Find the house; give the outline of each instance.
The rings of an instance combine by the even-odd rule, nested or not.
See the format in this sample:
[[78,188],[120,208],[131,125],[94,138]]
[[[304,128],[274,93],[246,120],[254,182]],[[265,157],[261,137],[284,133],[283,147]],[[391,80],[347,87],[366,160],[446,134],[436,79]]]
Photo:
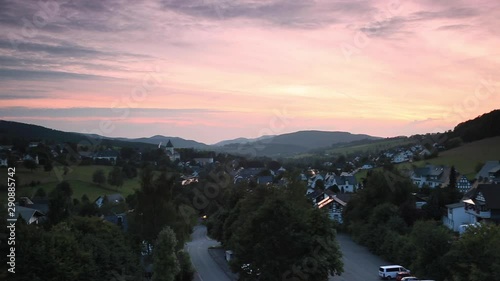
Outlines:
[[465,202],[459,202],[452,204],[446,205],[447,211],[447,215],[443,217],[442,221],[445,226],[454,231],[458,232],[461,225],[468,224],[472,224],[475,220],[473,216],[465,211]]
[[100,196],[95,200],[95,204],[100,208],[107,202],[109,203],[118,204],[124,202],[125,202],[125,198],[120,194],[110,194],[108,195]]
[[335,194],[330,191],[323,193],[327,196],[323,196],[323,199],[315,204],[317,208],[322,209],[326,209],[330,218],[331,219],[341,224],[343,223],[342,213],[347,204],[350,199],[351,194]]
[[30,142],[28,145],[29,148],[34,148],[38,147],[40,143],[38,142]]
[[29,154],[25,154],[27,155],[24,155],[23,160],[26,161],[34,161],[38,166],[39,164],[39,160],[38,155],[33,156]]
[[212,158],[194,158],[194,161],[199,164],[199,165],[203,167],[204,166],[214,163],[214,159]]
[[368,170],[373,169],[373,165],[369,164],[365,164],[359,169],[364,170]]
[[271,176],[259,176],[257,179],[257,184],[268,185],[273,183],[273,177]]
[[49,210],[49,199],[43,198],[36,198],[36,197],[31,199],[27,197],[20,197],[19,200],[18,205],[24,207],[37,210],[43,214],[47,214]]
[[313,175],[313,176],[309,178],[308,182],[308,186],[314,189],[315,188],[318,181],[323,181],[324,183],[324,179],[322,175],[318,173],[316,174]]
[[44,214],[38,210],[21,206],[16,206],[15,209],[15,217],[17,218],[22,217],[27,223],[28,224],[38,224],[45,215],[46,214]]
[[462,193],[466,193],[472,186],[472,185],[468,179],[464,176],[462,174],[457,181],[457,186],[458,190]]
[[234,182],[235,184],[241,182],[247,182],[253,179],[257,178],[260,173],[266,169],[264,168],[241,168],[235,173],[234,178]]
[[94,161],[105,160],[109,161],[110,163],[115,164],[119,156],[119,153],[120,152],[109,149],[108,150],[100,151],[95,153],[92,158]]
[[483,221],[489,221],[497,223],[500,223],[500,184],[478,184],[464,195],[463,201],[465,204],[465,209],[466,213],[474,216],[472,224]]
[[106,216],[103,217],[103,220],[111,223],[118,226],[120,228],[124,231],[126,232],[128,229],[128,224],[127,213],[122,213],[120,214],[114,214]]
[[352,175],[338,176],[333,173],[328,173],[325,177],[325,188],[330,188],[336,186],[338,187],[341,193],[350,193],[355,192],[358,186],[356,178]]
[[426,165],[428,166],[416,168],[413,172],[411,176],[411,180],[412,180],[414,184],[421,188],[426,185],[432,188],[440,187],[441,185],[445,185],[449,180],[449,176],[451,168],[443,166]]
[[410,156],[409,158],[406,153],[402,152],[397,154],[392,158],[391,162],[396,164],[406,162],[410,160]]
[[482,182],[491,182],[496,178],[500,178],[500,161],[487,161],[476,175],[476,179]]
[[419,154],[419,156],[424,157],[426,157],[432,155],[432,152],[431,151],[427,149],[423,149]]
[[7,167],[8,165],[8,161],[7,157],[1,156],[0,159],[0,167]]
[[166,154],[172,162],[177,161],[175,160],[180,160],[181,158],[179,153],[175,151],[175,149],[170,139],[167,143],[166,148]]

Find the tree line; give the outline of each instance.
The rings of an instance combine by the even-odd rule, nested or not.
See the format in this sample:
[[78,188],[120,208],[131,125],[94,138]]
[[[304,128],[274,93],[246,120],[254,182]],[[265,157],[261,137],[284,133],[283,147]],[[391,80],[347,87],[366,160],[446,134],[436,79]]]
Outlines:
[[372,252],[382,257],[391,263],[400,264],[411,269],[413,274],[424,279],[433,279],[443,281],[455,281],[498,280],[498,269],[500,269],[500,226],[492,224],[469,228],[461,237],[442,225],[443,207],[447,204],[458,202],[456,188],[453,183],[449,187],[432,190],[428,196],[430,202],[420,210],[416,210],[414,194],[420,192],[409,179],[404,178],[395,170],[370,173],[365,182],[365,188],[357,192],[350,201],[344,213],[345,230],[349,232],[355,241],[365,246]]

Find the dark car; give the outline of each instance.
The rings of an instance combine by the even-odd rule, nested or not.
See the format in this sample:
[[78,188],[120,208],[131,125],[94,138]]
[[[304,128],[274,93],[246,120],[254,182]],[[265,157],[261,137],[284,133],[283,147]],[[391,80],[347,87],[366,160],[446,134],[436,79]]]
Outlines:
[[402,278],[412,276],[410,272],[401,272],[397,273],[395,280],[397,281],[401,281]]

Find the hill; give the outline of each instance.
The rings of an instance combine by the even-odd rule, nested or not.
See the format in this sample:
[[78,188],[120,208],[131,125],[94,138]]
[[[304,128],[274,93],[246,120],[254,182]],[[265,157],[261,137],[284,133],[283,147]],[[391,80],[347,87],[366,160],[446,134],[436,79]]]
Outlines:
[[288,156],[307,152],[316,149],[330,147],[336,144],[364,140],[374,140],[380,138],[362,134],[353,134],[346,132],[311,131],[299,131],[297,132],[284,134],[275,136],[262,140],[250,142],[246,144],[232,144],[223,146],[222,148],[225,152],[237,154],[248,154],[258,156]]
[[495,110],[490,112],[477,117],[477,118],[458,124],[450,134],[450,139],[455,137],[459,137],[465,142],[469,142],[483,139],[498,136],[500,136],[500,110]]
[[234,144],[244,144],[259,141],[267,139],[274,137],[274,135],[266,135],[256,138],[239,138],[228,140],[221,141],[217,143],[213,144],[213,146],[222,146]]
[[437,158],[419,161],[418,162],[401,164],[396,167],[401,168],[406,168],[413,165],[418,166],[423,166],[428,163],[431,164],[453,166],[462,174],[466,175],[469,179],[473,179],[476,174],[476,167],[479,165],[491,160],[500,160],[500,137],[496,137],[488,138],[468,143],[456,148],[441,152]]
[[147,138],[138,138],[134,139],[122,138],[116,138],[119,140],[129,142],[137,142],[158,145],[162,142],[162,145],[166,145],[169,139],[176,148],[187,148],[206,149],[210,149],[210,146],[206,144],[192,140],[187,140],[182,138],[176,137],[171,137],[159,135],[157,135]]
[[17,122],[0,120],[0,144],[12,144],[16,141],[20,140],[29,141],[44,141],[60,143],[68,142],[75,143],[85,142],[94,144],[107,145],[118,147],[123,147],[144,148],[148,147],[152,148],[156,146],[161,142],[165,145],[170,138],[177,148],[209,148],[208,145],[193,141],[175,137],[155,136],[148,138],[131,139],[121,138],[114,138],[106,137],[95,134],[85,134],[70,132],[66,132],[48,128],[41,126]]

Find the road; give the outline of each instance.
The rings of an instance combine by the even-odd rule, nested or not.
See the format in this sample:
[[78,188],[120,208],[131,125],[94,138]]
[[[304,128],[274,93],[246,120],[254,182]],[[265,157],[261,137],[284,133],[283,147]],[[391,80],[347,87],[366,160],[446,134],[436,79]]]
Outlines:
[[195,281],[231,281],[227,276],[215,262],[208,252],[208,247],[219,245],[218,242],[210,239],[206,236],[207,232],[206,226],[195,226],[192,236],[192,241],[188,243],[186,247],[188,251],[192,261],[194,267],[197,272],[195,275]]
[[340,276],[336,276],[329,279],[331,281],[379,281],[378,272],[379,265],[389,264],[377,256],[372,254],[365,248],[353,242],[349,236],[344,234],[338,234],[337,238],[342,251],[344,264],[344,273]]
[[[338,234],[337,238],[342,251],[344,264],[344,273],[340,276],[331,277],[328,281],[379,281],[378,272],[379,265],[389,264],[387,262],[372,254],[365,248],[353,242],[349,236],[344,234]],[[188,243],[186,247],[191,257],[192,262],[197,272],[195,275],[195,281],[231,281],[226,275],[215,262],[208,252],[208,247],[219,245],[219,242],[209,239],[206,235],[207,231],[205,226],[195,226],[192,236],[192,241]]]

